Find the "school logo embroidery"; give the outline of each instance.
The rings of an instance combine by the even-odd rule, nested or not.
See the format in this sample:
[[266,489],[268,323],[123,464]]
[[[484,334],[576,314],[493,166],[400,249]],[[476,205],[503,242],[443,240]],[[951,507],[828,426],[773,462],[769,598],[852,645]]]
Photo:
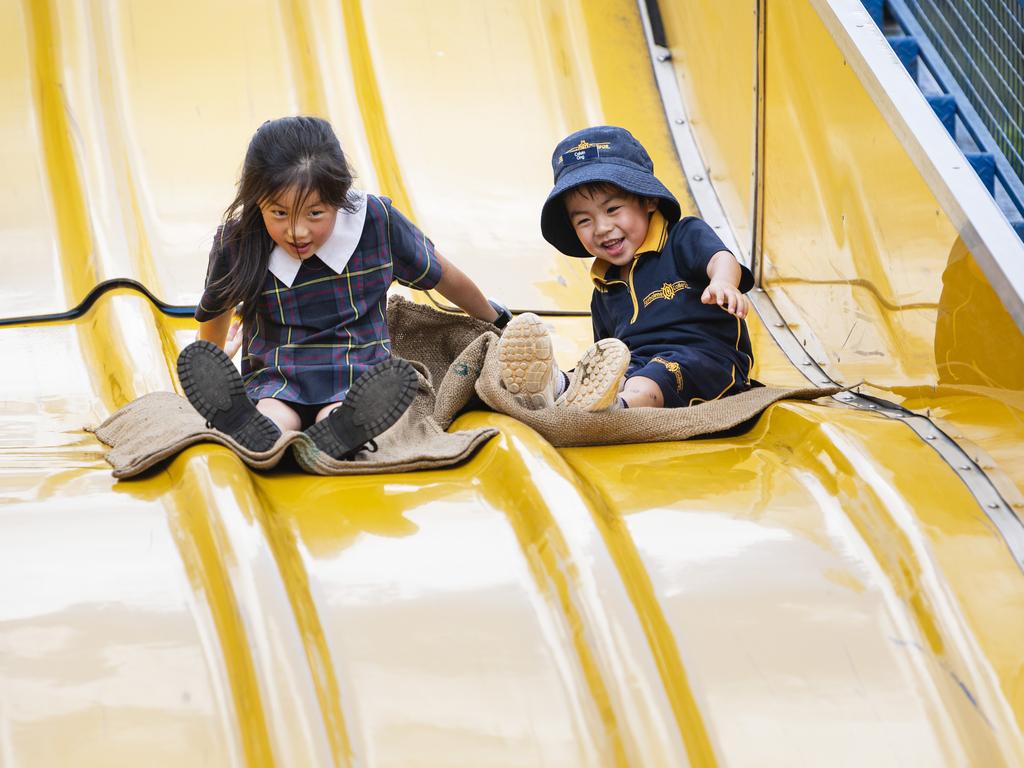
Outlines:
[[558,164],[570,164],[599,157],[599,150],[606,150],[610,149],[610,142],[589,142],[584,139],[577,145],[569,149],[558,158]]
[[643,305],[646,307],[658,299],[672,300],[680,291],[690,288],[686,281],[677,281],[673,283],[664,283],[659,290],[650,293],[643,299]]
[[664,366],[675,378],[677,390],[681,392],[683,388],[683,378],[680,366],[677,362],[671,361],[667,361],[659,357],[652,358],[652,362],[656,362]]

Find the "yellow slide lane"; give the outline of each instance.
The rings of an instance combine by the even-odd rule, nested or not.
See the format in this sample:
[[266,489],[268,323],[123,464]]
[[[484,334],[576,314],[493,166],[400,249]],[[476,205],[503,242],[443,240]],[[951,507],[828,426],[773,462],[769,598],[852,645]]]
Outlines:
[[[115,482],[88,427],[144,393],[178,389],[173,362],[196,328],[192,319],[163,313],[138,291],[118,287],[73,319],[0,325],[0,358],[7,363],[0,412],[0,765],[338,765],[342,766],[1023,765],[1024,577],[1017,552],[952,466],[904,423],[829,401],[776,404],[746,434],[680,443],[556,450],[524,425],[494,413],[468,412],[452,428],[494,425],[501,433],[466,464],[446,471],[336,478],[251,470],[223,447],[196,446],[137,480]],[[357,171],[359,187],[391,196],[488,294],[518,309],[548,313],[560,362],[568,368],[591,339],[588,308],[587,262],[558,256],[539,236],[539,208],[550,186],[549,154],[558,138],[589,123],[625,124],[651,151],[659,177],[697,214],[653,74],[640,10],[631,0],[451,0],[203,2],[0,0],[5,87],[0,92],[5,205],[0,209],[3,318],[66,311],[103,280],[134,279],[167,304],[190,305],[200,295],[210,240],[252,132],[267,118],[304,111],[330,118]],[[830,376],[938,419],[1009,497],[1022,488],[1019,334],[943,209],[840,52],[819,2],[773,3],[759,21],[755,0],[662,0],[676,79],[711,181],[745,257],[758,256],[768,297]],[[775,340],[775,325],[750,317],[758,380],[798,385],[806,379]]]
[[[1024,339],[946,211],[887,120],[887,108],[876,104],[830,31],[826,17],[855,14],[858,2],[816,2],[769,4],[762,16],[762,137],[760,186],[763,200],[761,242],[763,284],[797,338],[832,378],[847,384],[866,383],[867,390],[920,413],[928,413],[987,470],[1019,513],[1024,513],[1024,375]],[[756,102],[751,98],[758,61],[757,4],[751,0],[704,1],[664,3],[666,25],[688,109],[717,192],[741,243],[751,244],[756,215],[753,190]],[[1024,257],[1024,245],[1013,237],[1003,243],[1002,258],[1019,263]],[[963,195],[986,197],[974,178],[963,179]],[[727,51],[715,41],[734,33],[736,42]],[[860,27],[873,27],[861,7]]]

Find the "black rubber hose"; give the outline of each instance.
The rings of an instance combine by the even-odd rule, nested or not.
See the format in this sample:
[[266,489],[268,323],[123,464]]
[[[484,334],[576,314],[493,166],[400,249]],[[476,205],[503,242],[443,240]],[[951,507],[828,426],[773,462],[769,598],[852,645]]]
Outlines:
[[51,323],[75,319],[84,315],[103,294],[118,288],[126,288],[142,294],[164,314],[179,317],[192,317],[196,306],[167,304],[152,294],[143,284],[131,279],[113,279],[99,283],[73,308],[63,312],[8,318],[0,318],[0,327],[4,326]]

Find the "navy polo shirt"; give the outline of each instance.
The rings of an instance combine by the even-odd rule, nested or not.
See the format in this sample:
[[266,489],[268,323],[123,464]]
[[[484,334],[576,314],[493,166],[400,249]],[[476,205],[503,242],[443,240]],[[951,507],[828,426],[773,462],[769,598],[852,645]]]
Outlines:
[[[645,360],[679,347],[696,348],[736,365],[746,379],[752,365],[752,351],[745,322],[714,304],[701,304],[701,296],[708,285],[707,265],[716,253],[727,249],[716,233],[703,220],[687,216],[669,227],[660,211],[654,211],[646,239],[630,264],[619,267],[596,258],[590,274],[595,284],[591,307],[595,340],[611,337],[619,338],[629,347],[634,360]],[[753,287],[753,275],[741,264],[740,291],[745,293]]]

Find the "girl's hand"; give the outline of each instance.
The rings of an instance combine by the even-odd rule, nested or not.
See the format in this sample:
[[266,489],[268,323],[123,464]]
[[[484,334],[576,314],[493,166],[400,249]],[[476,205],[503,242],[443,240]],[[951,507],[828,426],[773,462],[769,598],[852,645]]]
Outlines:
[[224,350],[228,357],[233,359],[241,347],[243,338],[242,331],[242,324],[241,319],[233,316],[224,347]]
[[749,300],[732,284],[718,280],[713,280],[707,287],[701,297],[701,302],[705,304],[716,304],[726,311],[740,319],[744,319],[747,315],[749,310]]

